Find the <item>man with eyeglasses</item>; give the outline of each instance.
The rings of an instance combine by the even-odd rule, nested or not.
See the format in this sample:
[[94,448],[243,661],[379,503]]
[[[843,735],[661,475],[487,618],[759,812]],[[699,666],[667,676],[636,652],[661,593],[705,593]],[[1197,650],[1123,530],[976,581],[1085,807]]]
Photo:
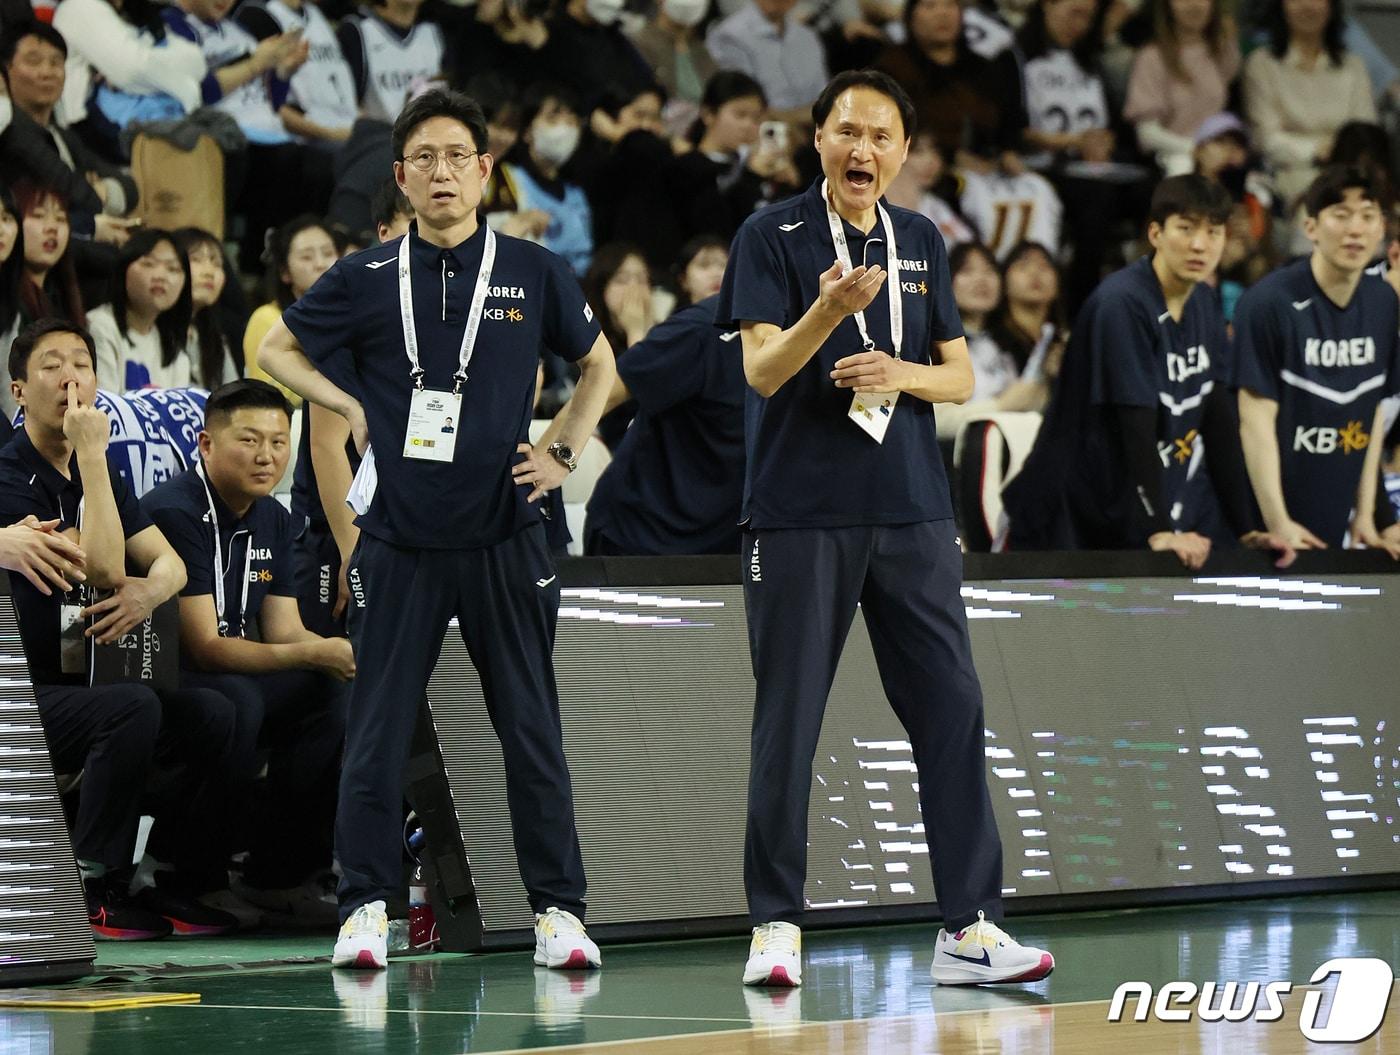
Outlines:
[[[339,967],[382,968],[386,965],[387,904],[401,889],[400,827],[405,767],[418,708],[450,619],[455,615],[486,692],[486,702],[502,746],[517,857],[536,922],[535,964],[550,967],[597,967],[601,956],[583,928],[585,882],[564,755],[552,653],[560,590],[536,503],[563,482],[596,426],[616,374],[612,352],[568,267],[533,243],[497,235],[478,221],[477,207],[492,167],[484,116],[477,103],[455,92],[434,90],[409,103],[392,128],[396,179],[417,217],[406,236],[338,261],[265,337],[258,358],[268,372],[297,392],[345,417],[365,457],[349,494],[361,534],[349,566],[349,628],[356,659],[336,828],[342,926],[332,962]],[[578,365],[582,374],[574,396],[535,446],[528,439],[537,365],[545,347]],[[352,398],[326,376],[349,368],[364,402]]]

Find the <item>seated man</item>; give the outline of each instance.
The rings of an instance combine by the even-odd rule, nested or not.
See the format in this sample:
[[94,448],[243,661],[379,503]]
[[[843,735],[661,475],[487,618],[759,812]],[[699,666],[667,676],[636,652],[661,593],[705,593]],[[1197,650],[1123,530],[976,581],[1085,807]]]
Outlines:
[[[141,623],[186,581],[182,563],[106,460],[109,420],[93,403],[96,391],[93,341],[86,332],[65,321],[50,318],[30,324],[12,343],[9,362],[13,393],[25,412],[24,425],[0,452],[0,523],[29,526],[6,529],[58,532],[50,539],[23,537],[32,553],[4,563],[25,573],[12,577],[13,594],[38,706],[56,770],[85,774],[73,839],[96,937],[115,939],[158,938],[170,933],[211,935],[235,929],[236,920],[185,895],[225,887],[224,855],[215,842],[194,834],[226,827],[225,789],[235,726],[231,704],[214,692],[156,693],[141,684],[89,685],[94,645],[109,644]],[[128,896],[136,832],[144,797],[156,759],[188,764],[190,776],[178,790],[182,808],[159,812],[152,835],[181,833],[180,846],[171,845],[178,880]],[[94,591],[112,591],[102,600],[66,595],[77,581]]]
[[[1222,187],[1194,173],[1163,180],[1153,193],[1147,233],[1153,253],[1107,277],[1086,303],[1075,326],[1055,395],[1025,466],[1004,492],[1013,549],[1148,549],[1173,552],[1187,568],[1199,569],[1210,554],[1215,518],[1223,512],[1231,536],[1247,547],[1281,550],[1283,562],[1292,562],[1292,552],[1258,527],[1239,446],[1238,427],[1223,376],[1229,346],[1218,297],[1204,282],[1219,265],[1231,203]],[[1209,467],[1209,486],[1197,476],[1204,461]]]
[[271,747],[265,808],[256,811],[250,858],[238,895],[263,909],[334,923],[337,909],[313,876],[329,869],[339,758],[345,731],[346,693],[342,684],[354,675],[354,660],[348,639],[316,635],[305,628],[298,610],[293,562],[293,518],[270,493],[284,474],[289,456],[292,407],[275,387],[257,380],[239,380],[219,388],[208,399],[198,467],[157,487],[142,500],[143,509],[167,535],[189,571],[180,601],[183,683],[216,689],[235,702],[240,786],[246,793],[258,768],[257,752],[260,741]]
[[746,387],[738,330],[722,331],[714,325],[716,296],[676,312],[618,360],[618,373],[605,413],[635,398],[639,411],[593,491],[588,504],[585,547],[590,555],[732,554],[740,549],[740,519],[744,472],[744,402]]

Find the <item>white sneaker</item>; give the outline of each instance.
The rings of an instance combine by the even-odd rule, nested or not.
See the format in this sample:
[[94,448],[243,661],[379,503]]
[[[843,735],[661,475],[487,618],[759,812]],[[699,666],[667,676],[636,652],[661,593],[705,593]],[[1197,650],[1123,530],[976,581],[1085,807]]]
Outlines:
[[361,969],[384,969],[387,965],[387,947],[388,921],[385,901],[377,900],[358,907],[341,927],[332,958],[332,966]]
[[750,950],[743,977],[744,985],[759,985],[796,987],[801,985],[801,931],[799,926],[779,921],[753,928]]
[[601,956],[598,947],[587,935],[583,923],[573,914],[551,906],[545,913],[536,915],[535,929],[536,943],[534,965],[562,969],[583,969],[601,967]]
[[1038,981],[1048,976],[1054,969],[1054,956],[1041,949],[1022,945],[978,911],[978,922],[952,935],[940,928],[931,969],[932,979],[940,985],[966,985],[984,983],[1018,983]]
[[263,912],[259,907],[251,903],[230,889],[226,888],[200,895],[197,900],[205,906],[232,915],[237,919],[240,931],[254,930],[263,924]]

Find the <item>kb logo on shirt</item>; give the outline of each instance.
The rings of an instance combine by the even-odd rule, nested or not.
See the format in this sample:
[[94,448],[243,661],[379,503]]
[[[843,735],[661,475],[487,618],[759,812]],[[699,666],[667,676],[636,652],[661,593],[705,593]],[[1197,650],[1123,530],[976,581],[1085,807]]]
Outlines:
[[1296,426],[1293,451],[1325,455],[1335,453],[1339,448],[1344,455],[1365,450],[1369,446],[1370,434],[1366,432],[1362,421],[1354,420],[1342,428]]
[[261,570],[250,570],[249,575],[249,583],[268,583],[272,582],[273,576],[271,571],[266,568]]
[[507,309],[497,308],[488,308],[483,311],[484,317],[495,321],[506,321],[516,323],[524,321],[523,313],[519,308],[512,307]]

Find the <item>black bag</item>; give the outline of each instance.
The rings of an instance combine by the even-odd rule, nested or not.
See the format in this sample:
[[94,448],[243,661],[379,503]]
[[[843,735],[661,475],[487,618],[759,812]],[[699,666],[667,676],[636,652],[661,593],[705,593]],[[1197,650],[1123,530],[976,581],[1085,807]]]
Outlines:
[[145,684],[157,691],[176,690],[179,679],[179,635],[180,631],[179,600],[177,595],[160,604],[146,620],[110,644],[94,644],[91,651],[90,684],[94,686],[127,683]]

